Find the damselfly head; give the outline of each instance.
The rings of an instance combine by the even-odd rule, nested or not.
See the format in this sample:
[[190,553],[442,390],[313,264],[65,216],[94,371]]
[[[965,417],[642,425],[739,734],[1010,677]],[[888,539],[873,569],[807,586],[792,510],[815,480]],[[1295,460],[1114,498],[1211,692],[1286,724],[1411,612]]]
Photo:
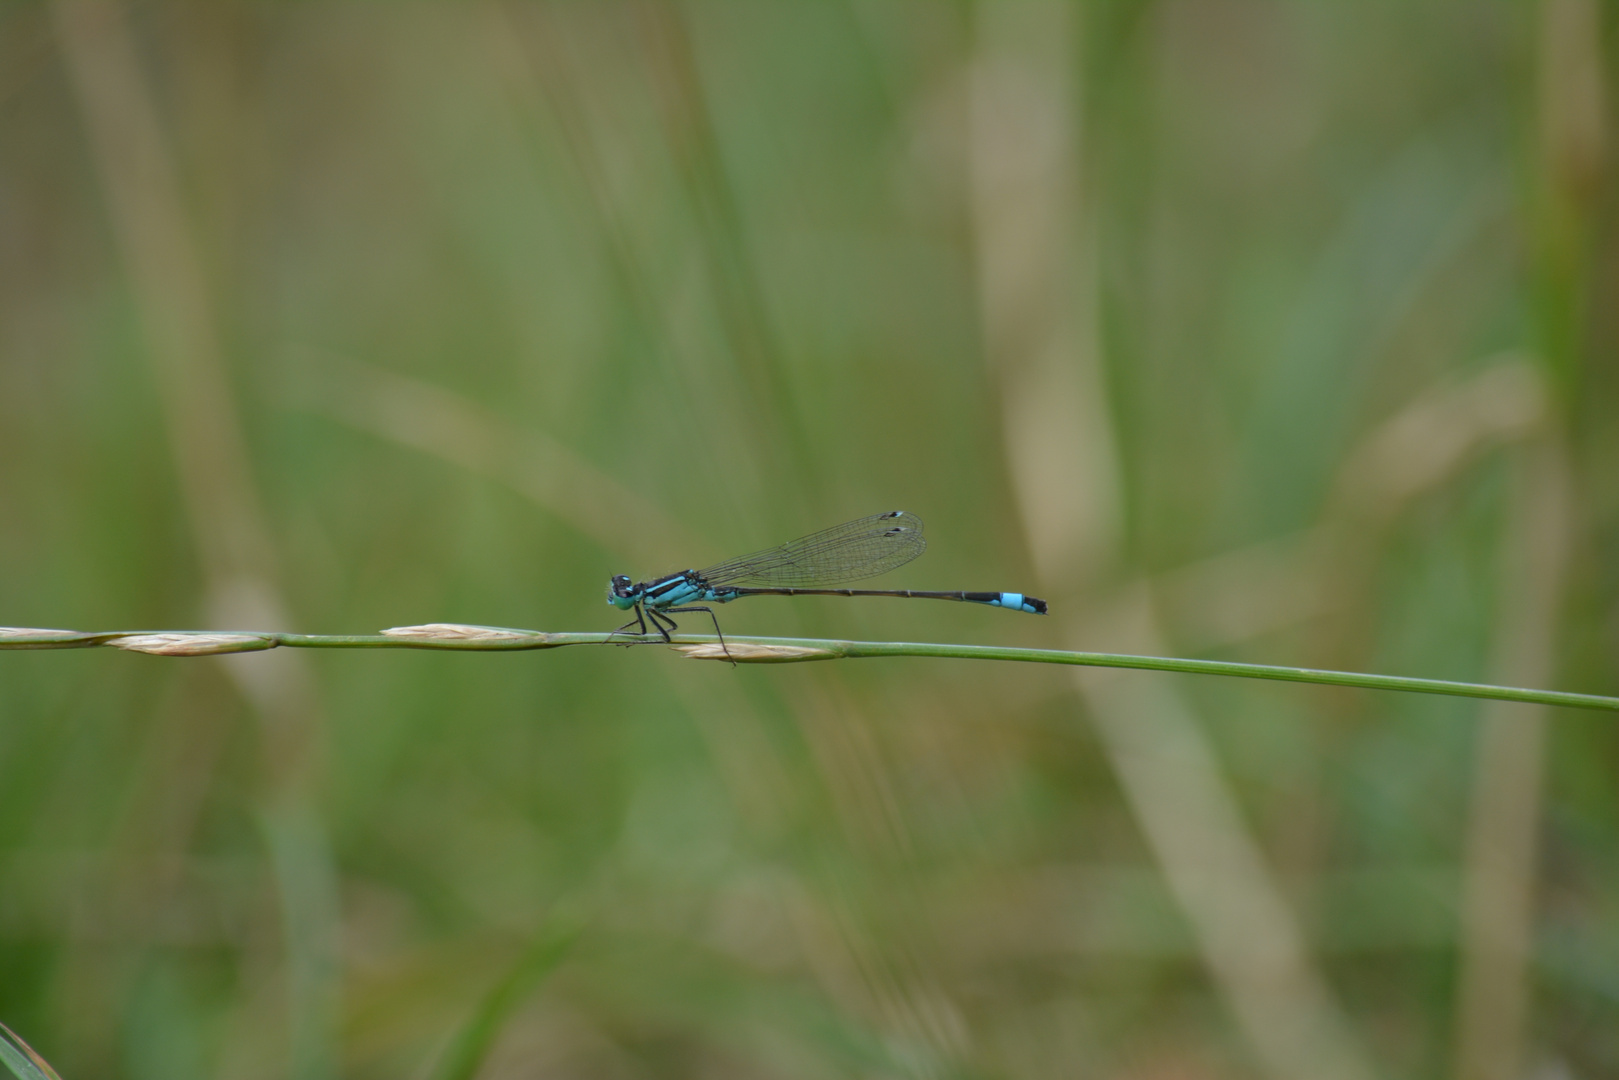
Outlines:
[[615,575],[610,580],[607,598],[608,603],[620,609],[628,609],[634,606],[639,596],[640,591],[632,583],[630,578],[625,575]]

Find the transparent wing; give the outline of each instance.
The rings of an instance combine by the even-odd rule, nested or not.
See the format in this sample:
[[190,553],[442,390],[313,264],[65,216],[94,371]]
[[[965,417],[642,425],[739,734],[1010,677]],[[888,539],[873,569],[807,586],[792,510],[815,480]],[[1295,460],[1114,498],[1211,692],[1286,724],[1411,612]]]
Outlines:
[[723,562],[699,572],[710,585],[731,585],[743,587],[820,587],[860,580],[886,573],[920,556],[926,547],[921,520],[907,512],[895,511],[854,520],[774,547]]

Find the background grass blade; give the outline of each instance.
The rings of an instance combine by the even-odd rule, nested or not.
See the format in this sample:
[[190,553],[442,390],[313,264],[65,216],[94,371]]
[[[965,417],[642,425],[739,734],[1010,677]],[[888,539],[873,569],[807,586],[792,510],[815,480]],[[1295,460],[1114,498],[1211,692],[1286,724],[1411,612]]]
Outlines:
[[60,1076],[25,1042],[5,1025],[0,1024],[0,1061],[5,1064],[17,1080],[61,1080]]
[[538,935],[508,972],[483,998],[451,1042],[431,1075],[431,1080],[472,1080],[497,1040],[506,1021],[540,986],[566,957],[582,931],[578,926],[562,929],[547,929]]

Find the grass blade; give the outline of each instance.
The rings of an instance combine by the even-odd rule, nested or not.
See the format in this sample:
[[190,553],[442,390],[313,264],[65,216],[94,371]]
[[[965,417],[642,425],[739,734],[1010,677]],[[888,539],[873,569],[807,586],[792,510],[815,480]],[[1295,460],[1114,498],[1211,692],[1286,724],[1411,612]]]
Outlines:
[[62,1080],[55,1070],[23,1040],[2,1023],[0,1023],[0,1061],[6,1065],[17,1080]]
[[432,1075],[430,1080],[472,1080],[510,1016],[521,1003],[528,998],[561,962],[578,937],[579,927],[570,923],[566,927],[541,932],[509,972],[486,995],[455,1037]]

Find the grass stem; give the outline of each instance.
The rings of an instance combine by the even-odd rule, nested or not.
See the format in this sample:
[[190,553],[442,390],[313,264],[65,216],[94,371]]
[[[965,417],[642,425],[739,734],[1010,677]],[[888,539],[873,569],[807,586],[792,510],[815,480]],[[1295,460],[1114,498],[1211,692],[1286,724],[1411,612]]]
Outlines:
[[[731,636],[725,639],[738,662],[779,663],[818,660],[913,656],[1108,667],[1249,678],[1510,701],[1568,707],[1619,711],[1619,697],[1409,677],[1224,661],[1091,652],[942,643],[868,642],[826,639]],[[520,651],[586,644],[660,644],[661,639],[592,632],[557,633],[455,624],[431,624],[389,630],[377,635],[318,635],[237,631],[99,632],[0,628],[0,649],[39,649],[111,646],[159,655],[206,655],[276,648],[416,648],[479,651]],[[674,635],[672,643],[694,659],[727,659],[714,635]]]

